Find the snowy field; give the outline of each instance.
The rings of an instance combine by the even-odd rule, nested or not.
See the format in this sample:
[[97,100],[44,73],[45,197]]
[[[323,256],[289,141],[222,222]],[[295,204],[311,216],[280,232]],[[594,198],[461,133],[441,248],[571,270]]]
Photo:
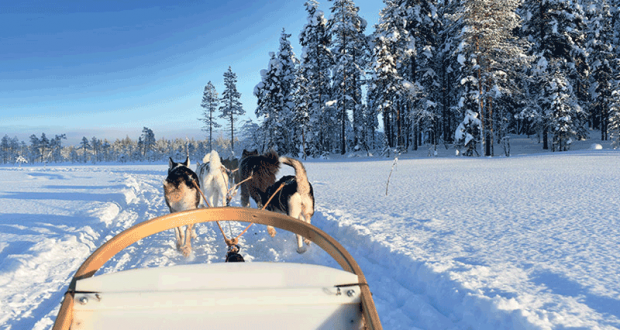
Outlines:
[[[365,272],[385,329],[620,329],[620,151],[604,150],[576,150],[567,152],[520,155],[513,149],[513,157],[477,158],[454,157],[454,150],[442,151],[437,158],[426,157],[426,150],[401,156],[391,177],[386,197],[386,184],[394,158],[338,158],[305,162],[318,201],[313,223],[336,238],[349,250]],[[162,186],[168,165],[88,165],[0,167],[0,329],[50,329],[71,276],[90,253],[115,234],[139,222],[167,213]],[[169,231],[147,238],[123,251],[98,272],[104,273],[139,267],[154,267],[193,263],[223,262],[226,247],[215,225],[197,225],[198,239],[192,256],[186,260],[174,249],[174,233]],[[254,226],[241,240],[246,261],[306,262],[339,267],[314,245],[303,255],[296,254],[294,235],[280,230],[275,238],[268,237],[264,226]],[[234,224],[230,231],[238,233],[243,224]]]

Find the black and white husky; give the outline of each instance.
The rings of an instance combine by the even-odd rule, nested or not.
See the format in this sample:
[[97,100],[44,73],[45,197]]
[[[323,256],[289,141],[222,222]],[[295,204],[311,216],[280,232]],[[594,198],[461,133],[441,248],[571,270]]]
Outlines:
[[200,186],[205,196],[208,200],[210,205],[214,207],[226,205],[226,197],[228,190],[229,178],[227,169],[222,165],[220,156],[217,151],[213,150],[211,152],[203,157],[203,164],[198,163],[196,171],[200,181]]
[[[194,184],[200,185],[197,174],[189,168],[190,164],[189,157],[182,163],[176,163],[170,157],[169,162],[168,176],[163,183],[165,201],[171,213],[187,210],[196,209],[199,204],[201,199],[199,191]],[[187,225],[184,232],[182,227],[175,228],[176,244],[177,249],[181,251],[184,257],[188,257],[191,252],[191,240],[195,235],[192,225]]]
[[[306,170],[302,163],[298,160],[281,156],[283,157],[279,157],[279,162],[290,166],[295,169],[295,176],[284,176],[267,188],[265,192],[260,191],[261,199],[261,204],[267,204],[266,210],[268,210],[286,214],[294,218],[310,223],[314,212],[314,198],[312,185],[308,181]],[[309,239],[304,239],[299,235],[297,235],[297,253],[303,253],[307,250],[303,243],[310,244]],[[267,205],[269,199],[278,189],[284,183],[283,189],[279,190]]]

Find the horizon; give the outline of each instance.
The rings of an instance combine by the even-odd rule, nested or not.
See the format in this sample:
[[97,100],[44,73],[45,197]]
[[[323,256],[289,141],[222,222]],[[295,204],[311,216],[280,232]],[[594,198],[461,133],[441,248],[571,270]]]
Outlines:
[[[166,1],[129,3],[118,1],[76,5],[67,1],[49,3],[41,1],[24,5],[4,5],[0,15],[0,35],[6,50],[0,56],[0,69],[6,78],[0,81],[0,134],[28,142],[31,135],[51,137],[66,133],[65,145],[77,144],[83,137],[113,140],[128,137],[138,139],[144,126],[152,129],[157,139],[193,138],[202,140],[207,137],[199,120],[203,110],[200,106],[204,86],[211,80],[220,96],[224,88],[223,75],[230,65],[238,79],[237,86],[246,115],[239,120],[251,119],[255,122],[256,99],[253,94],[254,86],[260,82],[260,70],[267,68],[270,52],[277,52],[281,33],[285,29],[297,58],[302,55],[298,37],[308,16],[303,3],[279,0],[259,4],[252,2],[213,4],[192,1],[169,5]],[[370,0],[354,1],[360,9],[359,15],[368,21],[367,35],[373,31],[384,3]],[[318,6],[329,19],[332,1],[322,1]],[[226,122],[221,119],[222,129],[225,135]]]

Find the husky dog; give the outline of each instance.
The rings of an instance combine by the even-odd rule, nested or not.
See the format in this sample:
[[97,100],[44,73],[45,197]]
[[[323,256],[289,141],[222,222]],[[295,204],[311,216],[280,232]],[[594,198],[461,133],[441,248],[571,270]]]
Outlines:
[[[267,188],[265,192],[260,192],[263,205],[267,204],[266,209],[272,211],[286,214],[294,218],[310,223],[314,212],[314,198],[312,185],[309,183],[306,171],[302,163],[298,160],[286,157],[279,157],[279,162],[290,166],[295,169],[295,176],[284,176],[272,185]],[[298,248],[297,253],[303,253],[307,250],[303,243],[310,244],[309,239],[303,239],[300,235],[296,235]],[[283,184],[283,188],[276,194],[267,205],[269,199],[278,189]]]
[[[200,185],[197,174],[189,168],[190,163],[189,157],[182,163],[175,163],[170,157],[169,162],[168,176],[163,183],[165,201],[171,213],[187,210],[196,209],[200,201],[200,194],[194,183],[199,186]],[[182,251],[183,257],[188,257],[191,252],[191,240],[195,235],[192,230],[194,225],[187,225],[185,233],[181,227],[175,228],[176,244],[177,249]]]
[[[280,167],[279,157],[275,151],[271,150],[260,156],[256,150],[252,151],[243,150],[242,156],[239,164],[240,180],[243,181],[251,176],[252,178],[241,185],[241,205],[246,207],[250,206],[249,198],[252,197],[259,208],[262,208],[262,201],[260,193],[264,191],[276,181],[276,174]],[[275,229],[271,226],[267,226],[268,232],[272,238],[276,233]]]
[[228,190],[228,183],[229,179],[227,170],[220,162],[221,159],[217,151],[213,150],[211,152],[203,157],[203,164],[198,163],[197,168],[197,174],[200,180],[200,186],[205,196],[208,200],[210,205],[214,207],[226,205],[226,197]]

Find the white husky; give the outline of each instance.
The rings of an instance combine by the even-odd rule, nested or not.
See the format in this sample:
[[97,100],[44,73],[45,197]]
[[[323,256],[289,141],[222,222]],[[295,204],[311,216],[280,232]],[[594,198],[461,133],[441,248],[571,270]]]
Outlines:
[[198,163],[196,171],[200,181],[200,186],[210,205],[214,207],[226,205],[226,197],[228,190],[229,177],[226,168],[221,163],[220,157],[217,151],[213,150],[203,157],[203,164]]

